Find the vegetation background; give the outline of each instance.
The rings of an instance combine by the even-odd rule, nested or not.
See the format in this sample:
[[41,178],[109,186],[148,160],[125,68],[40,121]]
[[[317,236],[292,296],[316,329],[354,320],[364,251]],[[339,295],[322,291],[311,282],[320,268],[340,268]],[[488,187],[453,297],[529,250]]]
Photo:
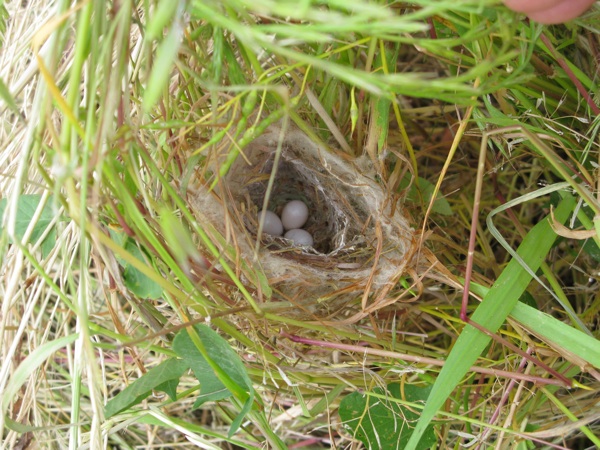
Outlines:
[[[547,27],[525,20],[495,0],[317,1],[226,0],[222,1],[102,1],[33,0],[0,2],[1,196],[0,428],[3,448],[460,448],[600,448],[599,346],[600,275],[599,118],[600,9],[597,5],[571,24]],[[212,223],[199,222],[190,207],[187,188],[195,183],[216,183],[244,153],[244,148],[269,125],[283,121],[303,130],[352,164],[360,160],[411,223],[419,259],[392,290],[394,301],[351,322],[337,323],[318,317],[294,317],[267,295],[272,283],[253,260],[236,253],[235,236],[217,233]],[[492,337],[460,320],[464,287],[470,295],[467,311]],[[362,292],[347,307],[360,309]]]

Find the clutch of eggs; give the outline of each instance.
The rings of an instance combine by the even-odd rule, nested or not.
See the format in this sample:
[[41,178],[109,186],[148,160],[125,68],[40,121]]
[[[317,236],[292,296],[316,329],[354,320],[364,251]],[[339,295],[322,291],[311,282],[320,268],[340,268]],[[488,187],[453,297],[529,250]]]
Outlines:
[[287,231],[283,237],[291,241],[298,246],[312,246],[314,241],[310,233],[300,228],[307,223],[309,213],[308,208],[305,203],[299,200],[292,200],[285,205],[281,214],[281,220],[273,211],[260,211],[258,215],[260,221],[263,221],[263,232],[273,236],[282,236],[284,229]]

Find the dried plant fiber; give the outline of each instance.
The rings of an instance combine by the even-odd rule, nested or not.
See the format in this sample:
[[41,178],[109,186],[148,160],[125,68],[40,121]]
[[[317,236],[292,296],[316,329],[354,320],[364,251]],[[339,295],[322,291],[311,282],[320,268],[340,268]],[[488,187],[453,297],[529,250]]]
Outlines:
[[[240,260],[246,269],[240,269],[249,283],[255,278],[250,273],[255,270],[264,273],[273,291],[273,298],[257,300],[272,302],[281,301],[294,306],[286,314],[319,317],[331,317],[347,307],[350,311],[365,310],[370,303],[382,304],[412,262],[415,246],[414,232],[400,208],[392,206],[387,195],[376,181],[361,173],[352,162],[313,142],[305,133],[291,126],[284,131],[279,123],[271,126],[245,148],[212,193],[202,183],[189,196],[190,204],[200,223],[207,223],[224,237],[222,252],[240,267]],[[307,203],[310,213],[305,229],[314,236],[314,247],[295,247],[285,239],[264,234],[259,237],[258,211],[265,206],[279,215],[285,203],[296,199]],[[266,200],[269,182],[273,178],[271,193]]]

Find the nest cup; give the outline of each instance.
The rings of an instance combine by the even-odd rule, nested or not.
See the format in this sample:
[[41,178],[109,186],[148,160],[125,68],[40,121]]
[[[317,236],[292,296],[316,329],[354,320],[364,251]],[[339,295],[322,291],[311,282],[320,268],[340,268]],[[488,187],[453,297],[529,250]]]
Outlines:
[[[197,191],[189,200],[198,219],[210,221],[214,228],[225,234],[223,223],[231,224],[236,234],[236,251],[248,265],[264,271],[274,292],[272,300],[287,305],[286,314],[323,318],[337,314],[346,307],[349,314],[361,305],[365,309],[364,298],[379,303],[390,292],[411,262],[415,246],[413,230],[399,208],[393,208],[384,192],[375,181],[360,173],[352,163],[316,144],[306,134],[295,128],[282,129],[280,125],[273,125],[245,148],[217,188],[216,196]],[[268,209],[280,215],[285,204],[292,200],[302,200],[309,208],[309,219],[304,227],[314,238],[313,247],[295,247],[289,240],[264,234],[258,236],[258,213],[263,207],[266,198]],[[274,176],[273,187],[268,197],[268,182]],[[257,238],[260,242],[256,254]]]

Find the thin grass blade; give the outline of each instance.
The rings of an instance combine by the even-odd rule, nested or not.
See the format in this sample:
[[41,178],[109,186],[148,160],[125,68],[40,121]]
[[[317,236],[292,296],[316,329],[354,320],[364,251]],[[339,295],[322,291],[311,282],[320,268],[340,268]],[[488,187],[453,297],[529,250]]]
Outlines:
[[590,364],[600,369],[600,341],[564,323],[549,315],[535,309],[523,303],[518,302],[511,311],[510,316],[514,319],[526,326],[528,330],[534,333],[543,340],[563,349],[584,359],[586,363]]
[[[29,377],[54,353],[60,349],[72,343],[79,338],[79,334],[71,334],[43,344],[38,347],[26,357],[12,375],[1,397],[2,402],[1,409],[2,416],[4,418],[8,410],[10,403],[17,393],[26,382]],[[10,422],[7,423],[10,427]]]

